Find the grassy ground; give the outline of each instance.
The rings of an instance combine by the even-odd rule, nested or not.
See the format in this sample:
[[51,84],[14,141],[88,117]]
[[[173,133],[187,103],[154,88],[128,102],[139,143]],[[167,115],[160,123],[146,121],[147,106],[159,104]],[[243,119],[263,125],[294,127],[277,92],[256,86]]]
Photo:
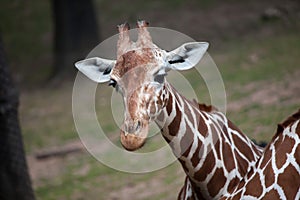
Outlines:
[[[216,63],[225,83],[228,104],[227,115],[234,122],[250,137],[259,140],[269,141],[273,134],[277,124],[300,107],[300,61],[299,57],[300,47],[299,29],[290,23],[286,24],[284,20],[279,20],[264,24],[259,18],[259,14],[267,7],[268,3],[255,4],[243,2],[239,4],[232,0],[230,5],[211,3],[204,1],[200,4],[195,1],[189,5],[183,4],[183,1],[153,1],[143,4],[135,0],[131,7],[126,6],[127,1],[117,4],[110,4],[106,1],[100,1],[96,1],[97,10],[103,11],[98,13],[102,37],[107,37],[115,33],[115,25],[128,19],[132,21],[136,18],[146,17],[153,25],[176,29],[192,36],[196,39],[209,40],[211,44],[209,52]],[[21,91],[21,99],[20,116],[25,145],[34,187],[38,199],[48,200],[56,199],[175,199],[184,180],[184,176],[179,164],[175,163],[162,170],[145,174],[129,174],[116,171],[105,166],[94,159],[91,155],[86,152],[48,159],[40,161],[34,158],[35,153],[53,146],[60,146],[79,141],[73,122],[71,107],[73,81],[64,82],[57,88],[46,87],[43,81],[51,68],[52,31],[50,5],[49,1],[38,1],[24,2],[4,0],[0,8],[2,34],[7,47],[8,57],[15,77],[21,88],[26,88],[27,81],[29,86],[39,84],[32,89],[25,89]],[[109,132],[107,136],[114,138],[114,142],[118,144],[118,129],[108,116],[111,110],[103,103],[110,100],[101,98],[111,92],[111,88],[101,86],[101,94],[97,99],[98,116],[102,126]],[[203,82],[193,79],[193,73],[186,74],[199,92],[201,101],[209,103],[209,97]],[[156,137],[148,142],[145,148],[152,149],[164,144],[161,139]],[[182,18],[174,20],[174,11]],[[11,13],[19,13],[12,17]],[[206,20],[206,15],[211,20]]]

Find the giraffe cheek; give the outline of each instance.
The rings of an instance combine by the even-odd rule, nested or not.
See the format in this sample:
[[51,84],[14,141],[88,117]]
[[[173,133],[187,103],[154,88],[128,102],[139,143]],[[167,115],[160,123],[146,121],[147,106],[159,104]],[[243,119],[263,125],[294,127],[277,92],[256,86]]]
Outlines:
[[121,143],[124,148],[129,151],[134,151],[142,147],[144,144],[146,140],[148,133],[148,124],[143,124],[143,126],[139,131],[138,133],[125,133],[122,129],[120,135],[121,139]]

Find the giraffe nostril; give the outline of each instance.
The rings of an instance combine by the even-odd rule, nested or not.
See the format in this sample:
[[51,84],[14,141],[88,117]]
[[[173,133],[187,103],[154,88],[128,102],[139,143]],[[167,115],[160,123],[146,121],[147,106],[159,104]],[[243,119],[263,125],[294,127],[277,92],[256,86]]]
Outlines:
[[141,126],[141,122],[139,121],[137,121],[136,128],[135,130],[138,131],[139,130]]

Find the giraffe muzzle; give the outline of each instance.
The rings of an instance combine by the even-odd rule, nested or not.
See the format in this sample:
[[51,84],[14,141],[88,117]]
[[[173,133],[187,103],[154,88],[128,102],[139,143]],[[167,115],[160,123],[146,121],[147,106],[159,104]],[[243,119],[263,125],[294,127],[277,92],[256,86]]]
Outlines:
[[148,133],[148,123],[147,121],[137,120],[139,121],[128,123],[124,123],[120,133],[121,141],[122,146],[127,150],[132,151],[134,151],[142,147],[144,144],[146,140]]

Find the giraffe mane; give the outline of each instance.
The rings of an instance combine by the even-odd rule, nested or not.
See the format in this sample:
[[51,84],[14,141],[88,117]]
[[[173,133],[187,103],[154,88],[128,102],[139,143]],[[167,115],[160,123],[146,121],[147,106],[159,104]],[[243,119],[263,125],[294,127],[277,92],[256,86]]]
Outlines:
[[282,123],[278,124],[277,130],[275,136],[275,137],[279,135],[279,134],[283,132],[283,130],[291,124],[292,124],[296,121],[300,119],[300,108],[298,111],[290,116],[285,120]]
[[199,110],[207,112],[217,111],[219,110],[215,107],[211,105],[207,105],[203,103],[199,103],[197,100],[193,99],[192,103],[193,102],[195,106],[199,108]]

